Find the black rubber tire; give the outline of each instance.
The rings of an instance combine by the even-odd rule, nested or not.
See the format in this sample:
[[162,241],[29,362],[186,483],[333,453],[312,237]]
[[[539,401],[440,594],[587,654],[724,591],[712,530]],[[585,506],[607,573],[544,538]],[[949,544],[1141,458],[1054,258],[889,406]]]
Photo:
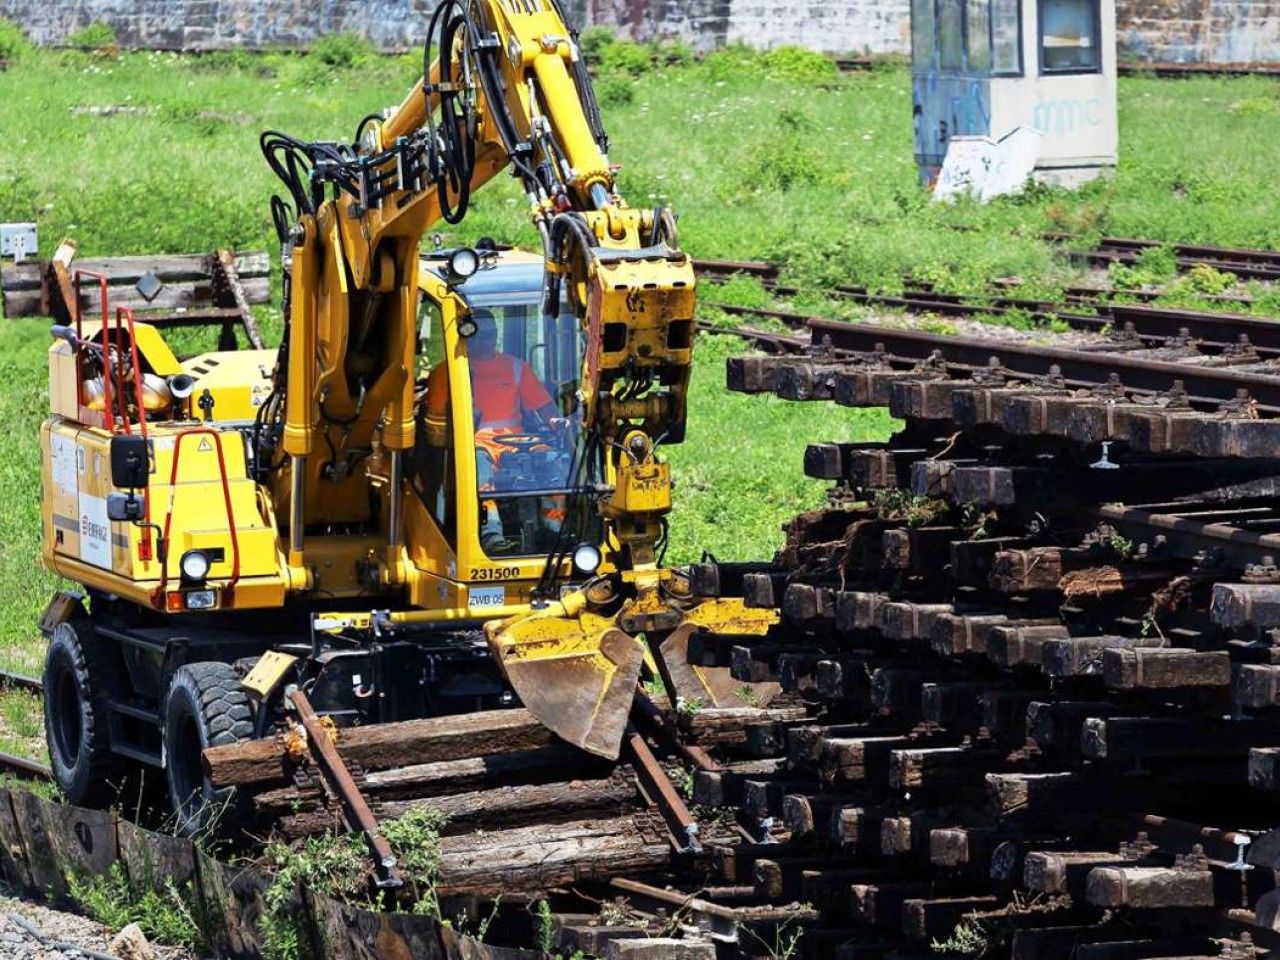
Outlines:
[[61,623],[54,628],[46,654],[43,676],[45,733],[51,768],[56,783],[71,804],[89,807],[106,807],[116,799],[128,768],[127,762],[111,753],[106,704],[110,675],[98,653],[92,626],[87,620],[78,619]]
[[250,703],[235,669],[228,663],[204,662],[183,666],[174,673],[166,697],[163,714],[163,733],[166,778],[170,802],[179,830],[187,836],[206,834],[229,836],[236,834],[243,825],[248,805],[235,788],[214,789],[205,775],[202,763],[202,751],[208,747],[228,745],[253,739],[253,723]]

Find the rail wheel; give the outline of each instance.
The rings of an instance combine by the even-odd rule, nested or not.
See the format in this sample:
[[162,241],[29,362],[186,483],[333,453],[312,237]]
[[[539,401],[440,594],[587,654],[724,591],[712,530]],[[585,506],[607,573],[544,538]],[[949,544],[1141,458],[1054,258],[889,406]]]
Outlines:
[[170,802],[180,828],[189,836],[210,831],[222,834],[233,833],[248,809],[234,787],[215,790],[205,775],[202,763],[202,751],[208,747],[228,745],[253,738],[252,711],[234,667],[217,661],[185,665],[175,672],[165,700],[163,737]]
[[58,785],[71,804],[91,806],[107,805],[116,796],[126,771],[126,764],[111,753],[106,704],[107,671],[93,644],[93,628],[85,619],[59,623],[54,629],[47,651],[43,675],[45,729],[51,769]]

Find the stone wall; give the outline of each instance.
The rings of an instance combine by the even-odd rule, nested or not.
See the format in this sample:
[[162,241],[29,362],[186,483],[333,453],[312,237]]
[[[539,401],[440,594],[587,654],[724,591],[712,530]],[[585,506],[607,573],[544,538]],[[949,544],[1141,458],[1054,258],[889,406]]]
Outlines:
[[571,17],[576,15],[581,23],[607,25],[634,39],[679,38],[702,51],[726,43],[742,42],[759,47],[798,45],[829,53],[909,54],[909,0],[710,0],[578,0],[568,6]]
[[[384,50],[403,50],[417,46],[436,0],[0,0],[0,15],[19,21],[37,42],[57,45],[86,24],[102,21],[112,24],[124,46],[167,49],[213,49],[230,47],[307,46],[324,33],[350,31],[362,33]],[[831,53],[907,54],[909,46],[909,0],[564,0],[569,17],[581,25],[604,24],[633,39],[678,38],[700,50],[739,41],[762,47],[796,44]],[[1195,62],[1280,62],[1280,0],[1118,0],[1118,34],[1122,59]]]
[[1123,59],[1175,62],[1236,63],[1251,62],[1280,62],[1280,0],[1120,0],[1118,7],[1118,41]]
[[[214,49],[232,47],[306,47],[324,33],[348,31],[363,33],[383,50],[406,50],[419,45],[436,0],[0,0],[0,15],[20,22],[36,42],[58,46],[77,30],[96,21],[111,23],[124,47],[166,49]],[[831,53],[906,53],[909,45],[907,0],[567,0],[565,13],[579,25],[605,24],[634,39],[679,38],[702,51],[727,42],[743,41],[762,48],[792,43]]]
[[381,49],[402,50],[418,44],[436,0],[219,0],[0,0],[0,15],[20,22],[34,41],[42,44],[61,45],[67,37],[92,22],[110,23],[123,47],[133,48],[189,50],[241,47],[306,47],[324,33],[352,31],[366,35]]

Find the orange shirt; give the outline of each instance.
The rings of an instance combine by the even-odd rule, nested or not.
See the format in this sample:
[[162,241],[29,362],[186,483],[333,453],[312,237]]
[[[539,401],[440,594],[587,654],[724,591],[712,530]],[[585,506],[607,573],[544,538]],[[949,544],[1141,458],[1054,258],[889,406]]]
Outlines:
[[[472,359],[470,363],[474,407],[480,414],[480,428],[522,428],[523,413],[538,411],[553,401],[531,366],[521,359],[500,353],[487,360]],[[448,422],[449,386],[446,366],[442,362],[432,370],[427,384],[426,412],[429,427],[442,428]]]

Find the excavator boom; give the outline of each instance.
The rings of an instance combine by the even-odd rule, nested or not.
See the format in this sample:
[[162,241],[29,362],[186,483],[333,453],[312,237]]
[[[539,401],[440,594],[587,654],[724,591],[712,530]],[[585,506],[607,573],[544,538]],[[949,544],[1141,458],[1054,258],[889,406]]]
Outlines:
[[336,452],[379,444],[390,459],[389,518],[379,577],[391,587],[405,579],[404,460],[416,443],[414,358],[417,341],[417,257],[423,235],[438,224],[463,221],[472,195],[506,169],[521,185],[545,255],[544,313],[553,317],[566,305],[578,320],[584,346],[576,409],[590,452],[615,483],[600,505],[613,572],[572,597],[560,598],[556,578],[577,543],[566,533],[548,555],[531,613],[486,627],[490,647],[511,685],[536,716],[565,739],[596,754],[617,757],[646,652],[636,633],[668,633],[683,620],[682,581],[658,566],[672,494],[669,469],[657,456],[658,445],[683,440],[694,335],[695,283],[690,259],[679,250],[675,219],[668,211],[630,208],[620,194],[607,153],[608,143],[580,49],[555,0],[522,5],[493,0],[443,0],[432,17],[424,52],[424,77],[398,108],[363,122],[352,145],[309,143],[272,132],[263,136],[264,153],[289,190],[273,204],[285,256],[289,330],[258,458],[279,468],[273,475],[276,510],[289,518],[289,568],[300,585],[314,581],[308,530],[368,519],[357,472],[341,468]]

